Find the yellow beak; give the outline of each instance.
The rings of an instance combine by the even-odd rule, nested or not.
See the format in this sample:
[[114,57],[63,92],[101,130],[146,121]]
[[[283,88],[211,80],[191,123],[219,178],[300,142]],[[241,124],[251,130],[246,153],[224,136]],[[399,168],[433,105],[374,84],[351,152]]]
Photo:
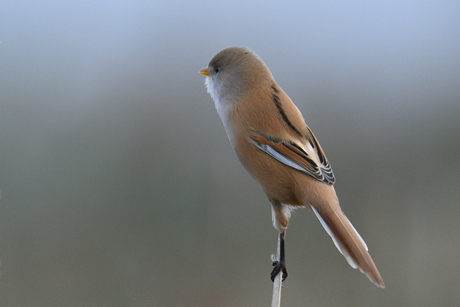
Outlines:
[[209,72],[208,68],[204,68],[200,70],[199,73],[204,75],[209,76]]

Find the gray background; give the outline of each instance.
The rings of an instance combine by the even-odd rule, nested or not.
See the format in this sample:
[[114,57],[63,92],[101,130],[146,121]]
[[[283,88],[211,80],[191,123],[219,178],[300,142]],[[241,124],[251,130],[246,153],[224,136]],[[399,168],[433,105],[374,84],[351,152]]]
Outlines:
[[263,58],[282,87],[295,102],[320,141],[332,165],[337,179],[336,187],[343,209],[366,241],[388,288],[376,289],[365,276],[350,268],[315,218],[306,210],[298,210],[293,216],[287,234],[287,258],[290,274],[282,294],[282,306],[460,306],[460,178],[460,2],[456,1],[314,1],[280,2],[254,1],[119,1],[0,1],[0,259],[1,263],[0,306],[269,306],[271,300],[270,255],[276,251],[277,232],[272,228],[269,201],[237,160],[199,72],[219,50],[232,45],[248,46]]

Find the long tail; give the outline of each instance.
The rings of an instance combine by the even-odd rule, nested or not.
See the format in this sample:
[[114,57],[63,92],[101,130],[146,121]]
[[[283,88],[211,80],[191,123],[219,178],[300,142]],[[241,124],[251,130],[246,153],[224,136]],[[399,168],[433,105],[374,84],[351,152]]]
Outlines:
[[377,287],[382,288],[386,287],[368,251],[367,245],[342,211],[339,206],[332,208],[326,212],[318,208],[311,206],[312,210],[332,239],[338,249],[353,268],[357,268],[369,278]]

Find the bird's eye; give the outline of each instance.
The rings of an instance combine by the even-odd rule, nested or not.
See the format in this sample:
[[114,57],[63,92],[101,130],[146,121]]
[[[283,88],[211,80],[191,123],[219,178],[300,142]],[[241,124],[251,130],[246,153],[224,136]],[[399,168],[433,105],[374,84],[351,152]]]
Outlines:
[[214,71],[216,74],[220,72],[220,68],[218,67],[214,67]]

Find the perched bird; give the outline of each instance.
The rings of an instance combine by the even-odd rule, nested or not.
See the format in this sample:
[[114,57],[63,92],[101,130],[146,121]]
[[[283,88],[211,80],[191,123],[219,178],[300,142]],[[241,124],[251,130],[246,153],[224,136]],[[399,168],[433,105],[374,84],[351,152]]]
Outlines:
[[318,141],[306,123],[297,107],[275,81],[267,66],[253,51],[242,47],[231,47],[220,51],[200,73],[206,76],[206,87],[214,101],[230,141],[241,163],[262,188],[271,202],[274,227],[278,230],[281,249],[279,261],[275,262],[271,275],[272,281],[282,271],[283,281],[287,276],[284,247],[284,235],[289,222],[291,210],[298,207],[306,207],[316,216],[332,239],[338,249],[353,268],[358,268],[378,287],[384,288],[384,283],[370,255],[366,244],[341,210],[334,186],[335,178],[330,165]]

